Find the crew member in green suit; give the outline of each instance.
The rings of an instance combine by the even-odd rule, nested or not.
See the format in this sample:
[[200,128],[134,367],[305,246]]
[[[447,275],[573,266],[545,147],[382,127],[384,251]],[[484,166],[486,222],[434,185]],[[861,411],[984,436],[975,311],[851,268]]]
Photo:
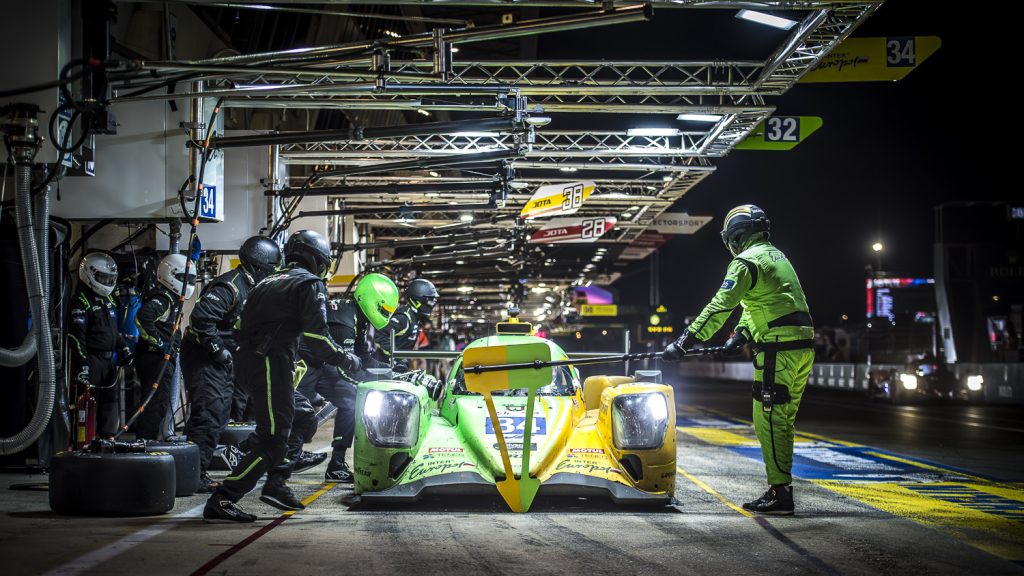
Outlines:
[[721,328],[737,305],[743,307],[742,316],[724,347],[728,350],[737,350],[749,341],[755,351],[753,394],[753,418],[756,434],[760,442],[769,488],[760,498],[742,505],[745,509],[764,514],[791,515],[794,511],[791,469],[793,460],[794,424],[799,406],[813,362],[813,326],[804,294],[794,268],[784,253],[769,242],[770,222],[763,210],[753,205],[742,205],[731,210],[726,216],[721,234],[723,241],[733,256],[720,289],[682,336],[665,349],[663,360],[679,360],[698,342],[705,342]]

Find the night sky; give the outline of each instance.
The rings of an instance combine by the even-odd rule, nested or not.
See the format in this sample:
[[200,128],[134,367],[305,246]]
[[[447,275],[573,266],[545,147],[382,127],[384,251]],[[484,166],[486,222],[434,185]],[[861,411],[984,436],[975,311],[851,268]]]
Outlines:
[[[723,214],[736,204],[755,203],[765,209],[773,224],[773,240],[790,258],[800,276],[817,326],[836,325],[844,312],[853,320],[863,320],[865,266],[876,261],[870,245],[879,239],[885,244],[881,269],[907,275],[932,275],[933,206],[951,201],[1023,199],[1024,194],[1013,176],[1016,159],[1001,152],[1018,139],[1019,128],[997,129],[993,123],[1011,116],[1007,83],[1015,70],[1000,68],[1000,63],[1017,56],[1008,49],[1020,20],[1007,12],[954,10],[934,4],[927,11],[915,10],[910,2],[890,1],[854,33],[858,36],[938,35],[943,41],[941,49],[901,82],[798,85],[784,96],[770,99],[778,114],[822,116],[825,125],[791,152],[734,151],[729,157],[716,161],[719,170],[681,199],[673,210],[715,216],[715,220],[694,236],[677,236],[660,251],[662,301],[679,315],[696,314],[720,285],[729,257],[718,236]],[[641,262],[617,285],[623,302],[647,303],[647,262]]]

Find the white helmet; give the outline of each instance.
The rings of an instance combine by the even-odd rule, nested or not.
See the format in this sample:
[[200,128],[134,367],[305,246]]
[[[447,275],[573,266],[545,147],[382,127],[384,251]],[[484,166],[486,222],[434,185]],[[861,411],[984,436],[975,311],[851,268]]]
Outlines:
[[[159,283],[175,294],[181,294],[182,286],[186,279],[185,275],[187,260],[185,255],[181,254],[170,254],[162,259],[159,264],[157,272],[157,278]],[[195,266],[191,266],[189,272],[186,290],[185,291],[185,299],[190,299],[194,291],[196,280]]]
[[116,284],[118,277],[118,269],[116,263],[110,255],[104,252],[93,252],[82,256],[79,267],[79,279],[95,293],[103,298],[110,295]]

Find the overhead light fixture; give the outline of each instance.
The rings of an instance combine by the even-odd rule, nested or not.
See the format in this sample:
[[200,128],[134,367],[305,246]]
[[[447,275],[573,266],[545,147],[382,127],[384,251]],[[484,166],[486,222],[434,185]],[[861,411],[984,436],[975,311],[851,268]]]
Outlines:
[[400,34],[391,30],[385,29],[384,32],[385,35],[396,38],[400,37]]
[[607,252],[607,248],[606,248],[600,247],[602,248],[597,248],[597,252],[598,252],[602,253]]
[[535,126],[544,126],[548,125],[552,121],[551,117],[545,116],[528,116],[525,120],[528,125]]
[[631,128],[627,130],[627,136],[633,137],[634,136],[649,136],[653,137],[662,136],[677,136],[681,133],[680,130],[673,128]]
[[576,172],[578,169],[574,167],[560,167],[559,169],[560,171],[569,173]]
[[495,138],[500,136],[499,132],[477,131],[463,131],[451,133],[453,136],[466,137],[493,137]]
[[458,292],[463,293],[470,293],[474,291],[474,288],[471,286],[459,286],[457,289]]
[[738,18],[783,30],[788,30],[795,26],[797,22],[792,20],[757,11],[744,9],[737,12],[736,17]]
[[717,122],[722,119],[722,115],[689,113],[682,113],[677,116],[677,120],[683,121],[700,122]]
[[422,115],[427,116],[429,117],[431,114],[432,113],[428,111],[423,109],[417,109],[417,112]]
[[429,171],[429,175],[432,177],[436,178],[439,177],[439,173],[435,171]]
[[632,218],[632,213],[626,212],[621,215],[622,218],[627,219]]
[[474,220],[474,216],[471,214],[462,214],[460,217],[460,221],[465,222],[471,222]]
[[457,53],[459,52],[459,48],[456,46],[451,46],[451,52],[453,53]]
[[645,188],[649,191],[656,191],[658,187],[654,186],[646,186]]
[[542,288],[547,287],[547,284],[543,282],[541,282],[537,284],[537,286]]
[[515,180],[511,180],[513,181],[508,182],[508,186],[513,189],[519,190],[527,188],[530,185],[526,182]]
[[673,180],[673,177],[669,175],[666,175],[662,177],[662,181],[665,182],[669,182]]
[[440,193],[434,192],[428,192],[424,194],[426,195],[424,196],[431,198],[440,196]]
[[465,263],[465,261],[463,260],[458,260],[454,263],[457,265],[464,265]]

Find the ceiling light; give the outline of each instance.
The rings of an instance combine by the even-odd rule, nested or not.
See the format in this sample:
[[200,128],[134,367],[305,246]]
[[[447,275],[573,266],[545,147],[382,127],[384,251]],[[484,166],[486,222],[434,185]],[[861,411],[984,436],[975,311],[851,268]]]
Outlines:
[[518,190],[527,188],[530,185],[526,182],[514,180],[507,183],[510,188]]
[[563,172],[569,172],[567,173],[575,172],[579,169],[572,167],[560,167],[559,170]]
[[439,197],[440,195],[440,193],[434,192],[427,192],[429,193],[425,193],[425,196],[429,198]]
[[681,133],[678,129],[672,128],[631,128],[627,130],[627,136],[633,137],[634,136],[649,136],[653,137],[662,136],[677,136]]
[[542,288],[547,286],[547,284],[543,282],[541,282],[537,284],[538,287],[542,287]]
[[633,217],[632,213],[627,212],[622,214],[621,213],[621,217],[625,219],[628,219]]
[[683,121],[700,122],[718,122],[722,117],[721,115],[689,113],[682,113],[677,116],[677,120]]
[[463,260],[458,260],[454,263],[457,265],[464,265],[465,263],[465,261]]
[[666,175],[662,177],[662,181],[665,182],[669,182],[673,180],[673,177],[669,175]]
[[439,177],[439,173],[435,171],[429,171],[428,174],[432,177],[436,178]]
[[646,186],[645,188],[649,191],[656,191],[658,187],[654,186]]
[[761,24],[784,30],[789,30],[798,23],[796,21],[757,11],[742,9],[736,15],[736,17],[742,19]]
[[456,46],[451,46],[451,52],[453,53],[457,53],[459,52],[459,48]]
[[597,252],[602,253],[607,252],[607,248],[603,248],[603,247],[597,249]]
[[431,114],[432,113],[428,111],[423,109],[417,109],[417,112],[422,115],[427,116],[429,117]]
[[474,216],[471,214],[462,214],[460,217],[460,221],[465,222],[471,222],[474,220]]
[[391,30],[383,30],[385,35],[396,38],[400,37],[400,34]]
[[530,116],[525,119],[526,123],[532,126],[546,126],[551,122],[551,118],[547,116]]
[[458,292],[465,293],[470,293],[474,291],[474,288],[471,286],[459,286],[457,289]]

